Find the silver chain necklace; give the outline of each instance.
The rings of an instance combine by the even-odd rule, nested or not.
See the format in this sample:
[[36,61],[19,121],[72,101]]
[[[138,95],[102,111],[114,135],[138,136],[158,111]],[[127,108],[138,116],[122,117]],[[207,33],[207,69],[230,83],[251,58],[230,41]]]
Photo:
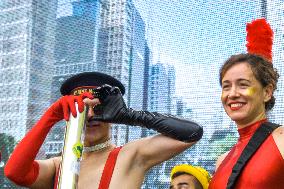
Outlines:
[[83,153],[86,152],[93,152],[100,151],[110,146],[111,145],[111,141],[109,138],[108,140],[102,143],[92,146],[88,147],[84,147],[83,149]]

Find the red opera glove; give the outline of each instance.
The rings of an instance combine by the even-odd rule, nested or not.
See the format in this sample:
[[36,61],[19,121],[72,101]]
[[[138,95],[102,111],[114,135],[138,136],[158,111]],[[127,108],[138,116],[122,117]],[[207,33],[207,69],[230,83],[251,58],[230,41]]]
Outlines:
[[86,98],[92,99],[94,98],[91,93],[85,92],[78,96],[69,95],[71,96],[64,96],[62,97],[51,106],[48,110],[48,111],[50,110],[54,117],[55,119],[56,117],[58,122],[59,121],[63,119],[67,121],[69,120],[70,115],[70,111],[75,118],[77,115],[76,109],[74,104],[75,104],[76,101],[78,104],[78,109],[80,113],[83,112],[84,108],[84,104],[83,100]]
[[77,102],[79,111],[80,112],[84,111],[84,106],[83,99],[88,98],[93,99],[93,96],[89,93],[84,93],[79,96],[63,96],[50,107],[44,114],[41,118],[35,125],[26,135],[16,147],[10,158],[7,163],[4,170],[5,176],[15,183],[21,186],[29,186],[33,184],[37,178],[39,173],[39,164],[34,160],[47,135],[50,130],[54,124],[63,119],[69,121],[70,111],[75,118],[77,115],[75,106],[75,102]]

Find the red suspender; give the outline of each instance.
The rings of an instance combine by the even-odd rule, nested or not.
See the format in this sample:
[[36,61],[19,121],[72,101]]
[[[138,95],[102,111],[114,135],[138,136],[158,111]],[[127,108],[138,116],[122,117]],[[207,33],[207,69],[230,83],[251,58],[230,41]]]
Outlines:
[[[101,178],[99,188],[97,189],[108,189],[112,176],[114,168],[116,163],[117,157],[119,152],[122,147],[122,146],[118,147],[117,147],[111,151],[109,155],[105,165],[104,168]],[[58,170],[56,172],[54,187],[54,189],[58,188],[57,187],[57,182],[61,165]]]
[[61,165],[60,163],[58,170],[57,168],[56,173],[54,180],[54,189],[57,189],[58,179],[60,173]]
[[113,172],[116,162],[118,154],[121,148],[122,147],[117,147],[111,151],[109,155],[105,165],[104,168],[100,181],[99,188],[97,189],[108,189],[112,176]]

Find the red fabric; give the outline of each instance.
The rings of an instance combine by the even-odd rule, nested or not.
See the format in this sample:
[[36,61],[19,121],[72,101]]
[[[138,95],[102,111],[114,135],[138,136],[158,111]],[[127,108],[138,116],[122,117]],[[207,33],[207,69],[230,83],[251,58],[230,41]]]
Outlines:
[[111,151],[109,155],[105,165],[104,168],[100,181],[99,188],[97,189],[108,189],[112,176],[113,172],[116,162],[118,154],[121,148],[122,147],[118,147]]
[[[264,142],[249,161],[243,170],[236,184],[235,189],[277,189],[284,188],[284,161],[279,151],[271,134]],[[239,130],[240,137],[237,143],[231,150],[227,156],[223,161],[217,170],[212,179],[209,186],[209,189],[225,189],[227,184],[228,179],[231,173],[232,169],[240,155],[243,150],[256,130],[264,120],[262,120],[242,129]]]
[[17,146],[11,156],[6,165],[4,170],[5,176],[15,183],[21,186],[29,186],[33,184],[36,180],[38,176],[39,172],[39,166],[35,159],[36,156],[48,133],[54,124],[59,121],[63,119],[68,120],[71,110],[73,116],[76,116],[76,111],[74,102],[77,102],[79,111],[82,112],[84,107],[83,99],[87,97],[90,98],[94,98],[89,93],[85,93],[79,96],[64,96],[61,98],[50,107],[32,129],[31,129]]

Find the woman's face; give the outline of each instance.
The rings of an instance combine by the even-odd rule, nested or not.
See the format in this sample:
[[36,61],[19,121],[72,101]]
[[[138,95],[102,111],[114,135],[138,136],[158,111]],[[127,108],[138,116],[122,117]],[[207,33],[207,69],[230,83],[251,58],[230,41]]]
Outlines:
[[269,101],[272,95],[271,87],[262,87],[261,83],[256,79],[248,63],[244,62],[236,64],[229,68],[222,79],[222,93],[221,100],[224,108],[229,117],[240,127],[248,125],[258,120],[266,118],[265,111],[265,102]]

